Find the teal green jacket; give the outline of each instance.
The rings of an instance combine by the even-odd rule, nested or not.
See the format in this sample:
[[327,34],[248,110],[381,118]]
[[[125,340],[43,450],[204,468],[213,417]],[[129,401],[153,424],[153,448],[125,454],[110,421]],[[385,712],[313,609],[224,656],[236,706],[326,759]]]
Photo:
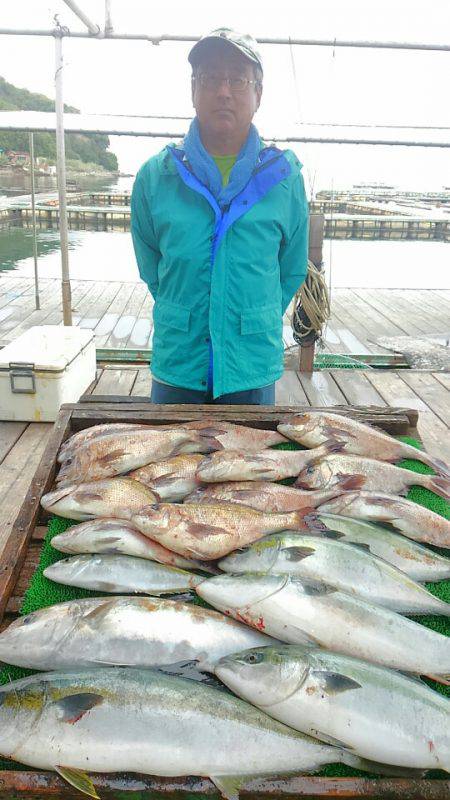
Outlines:
[[306,277],[308,245],[308,208],[300,164],[294,153],[264,146],[248,185],[222,210],[207,187],[198,180],[189,168],[182,149],[169,145],[142,166],[136,177],[131,198],[131,230],[139,271],[155,300],[152,369],[154,378],[176,386],[198,390],[211,389],[214,397],[267,385],[278,379],[283,371],[283,315],[291,299]]

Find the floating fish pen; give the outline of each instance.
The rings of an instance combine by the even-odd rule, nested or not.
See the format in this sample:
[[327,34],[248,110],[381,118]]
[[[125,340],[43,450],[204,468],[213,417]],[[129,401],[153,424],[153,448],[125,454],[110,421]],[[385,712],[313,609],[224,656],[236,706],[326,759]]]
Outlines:
[[310,213],[333,214],[361,215],[390,216],[398,216],[398,212],[391,209],[374,207],[367,204],[344,200],[314,200],[309,203]]
[[325,216],[324,238],[331,239],[385,240],[416,240],[450,242],[450,220],[416,218],[412,217],[368,215],[360,216],[342,215],[333,217]]

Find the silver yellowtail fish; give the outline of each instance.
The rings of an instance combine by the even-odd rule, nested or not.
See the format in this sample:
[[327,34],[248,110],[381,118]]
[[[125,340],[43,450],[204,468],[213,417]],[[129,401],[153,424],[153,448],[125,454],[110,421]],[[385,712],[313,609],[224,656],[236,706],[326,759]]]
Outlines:
[[59,488],[44,495],[41,500],[41,505],[45,510],[63,517],[76,520],[88,520],[98,517],[111,517],[123,519],[130,519],[133,514],[150,503],[154,503],[158,498],[152,491],[137,481],[130,478],[119,477],[109,479],[69,485],[63,488]]
[[325,512],[352,518],[377,521],[389,524],[409,538],[415,540],[450,549],[450,520],[410,500],[393,495],[366,491],[364,492],[347,492],[321,505],[319,510]]
[[450,471],[448,466],[440,460],[369,425],[360,422],[343,415],[322,411],[309,411],[295,415],[278,425],[278,431],[287,437],[309,448],[315,448],[332,438],[344,443],[346,453],[370,457],[375,459],[394,463],[404,459],[416,459],[428,465],[438,472],[449,475]]
[[291,645],[257,648],[225,657],[216,665],[215,674],[236,694],[285,724],[327,742],[338,743],[366,758],[403,767],[450,770],[450,700],[440,695],[421,682],[391,670],[356,659],[318,649]]
[[122,555],[82,555],[58,561],[44,569],[44,576],[55,582],[96,591],[115,593],[140,593],[154,595],[177,593],[193,589],[204,579],[187,571],[140,558]]
[[264,534],[289,529],[294,530],[307,528],[304,520],[312,509],[307,509],[281,514],[269,514],[244,506],[232,503],[200,504],[155,504],[142,509],[132,517],[132,523],[143,533],[184,557],[205,560],[215,560],[262,537]]
[[226,692],[201,683],[163,674],[157,671],[128,668],[105,668],[78,672],[54,672],[31,676],[0,687],[0,754],[38,769],[54,770],[78,789],[91,796],[97,797],[94,786],[86,771],[105,773],[128,772],[171,777],[192,775],[209,777],[227,798],[237,798],[240,786],[254,776],[316,771],[329,762],[340,762],[359,767],[362,760],[340,748],[323,744],[272,719],[258,709]]
[[204,456],[200,454],[183,454],[164,461],[153,463],[128,473],[130,477],[142,483],[155,492],[162,501],[175,502],[182,500],[188,495],[195,490],[199,483],[196,477],[196,471]]
[[75,600],[51,606],[19,618],[0,634],[0,660],[17,666],[39,670],[66,669],[123,665],[145,668],[196,660],[201,668],[210,667],[222,656],[250,647],[273,644],[274,640],[217,612],[194,605],[166,599],[133,597],[112,597]]
[[198,467],[196,474],[200,481],[207,483],[211,483],[227,481],[275,481],[296,476],[312,461],[320,457],[324,457],[330,453],[340,451],[343,445],[339,443],[328,443],[312,451],[308,450],[281,451],[269,449],[251,453],[244,450],[228,450],[217,452],[205,457]]
[[86,522],[72,527],[67,531],[53,537],[51,543],[54,548],[62,552],[73,554],[92,553],[128,555],[155,561],[159,563],[184,569],[200,569],[211,572],[211,566],[204,562],[184,558],[139,532],[130,522],[109,518],[103,518]]
[[415,485],[424,487],[446,499],[450,499],[450,479],[443,477],[420,474],[391,464],[374,459],[351,455],[345,455],[340,453],[329,455],[305,467],[299,475],[296,484],[301,489],[328,489],[332,487],[338,487],[343,491],[361,489],[369,491],[382,491],[387,489],[390,494],[406,494],[410,487]]
[[209,578],[197,587],[197,593],[214,607],[284,642],[296,644],[311,644],[404,671],[432,676],[444,682],[450,677],[450,637],[444,636],[386,608],[373,604],[327,585],[303,581],[289,576],[251,575],[222,575]]
[[57,478],[58,483],[84,482],[90,480],[97,480],[121,474],[153,462],[161,461],[182,453],[207,453],[220,448],[220,443],[200,432],[188,430],[181,427],[170,429],[134,429],[94,438],[72,451],[65,460]]
[[184,503],[199,503],[232,502],[248,506],[269,513],[281,513],[293,511],[308,507],[316,507],[336,495],[336,490],[322,491],[305,491],[292,487],[266,481],[231,481],[223,483],[203,485],[199,487],[185,498]]
[[[328,530],[322,531],[322,535],[332,537],[344,542],[357,544],[366,547],[368,551],[392,564],[417,581],[438,581],[450,579],[450,559],[439,554],[433,550],[417,543],[406,537],[393,532],[383,525],[379,525],[360,519],[355,519],[335,514],[322,513],[316,511],[315,516]],[[419,514],[422,507],[414,503]]]
[[246,551],[233,553],[220,561],[219,567],[229,573],[257,572],[266,574],[289,575],[302,579],[325,582],[348,593],[391,609],[400,613],[423,614],[441,614],[450,617],[450,605],[436,597],[400,570],[356,545],[321,536],[282,533],[266,537],[254,543]]

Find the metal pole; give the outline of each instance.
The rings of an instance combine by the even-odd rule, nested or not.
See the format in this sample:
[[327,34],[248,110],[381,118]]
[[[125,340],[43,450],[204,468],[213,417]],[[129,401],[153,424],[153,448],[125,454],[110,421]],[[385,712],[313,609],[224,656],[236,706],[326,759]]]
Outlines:
[[104,32],[106,37],[110,36],[113,32],[113,26],[111,14],[111,4],[110,0],[105,0],[105,28]]
[[59,203],[61,258],[62,280],[63,325],[72,326],[71,291],[68,252],[68,234],[66,192],[66,178],[65,159],[63,91],[62,83],[63,71],[62,40],[61,35],[55,35],[55,81],[56,99],[55,103],[56,117],[57,172]]
[[34,274],[35,298],[35,306],[36,310],[40,310],[40,303],[38,279],[38,264],[37,241],[36,216],[35,207],[35,187],[34,164],[34,134],[30,131],[29,136],[30,164],[31,166],[31,195],[32,215],[33,237]]
[[66,4],[78,17],[87,27],[91,35],[97,35],[101,32],[99,26],[91,21],[78,6],[74,0],[63,0]]
[[[450,44],[444,43],[431,43],[364,40],[313,39],[277,38],[257,37],[256,41],[261,44],[275,44],[280,45],[340,47],[432,51],[450,51]],[[199,40],[200,36],[188,35],[130,33],[117,34],[113,33],[107,36],[100,30],[97,34],[65,30],[62,35],[73,38],[106,38],[122,40],[142,40],[157,45],[167,41],[174,42],[195,42]],[[18,29],[0,28],[0,35],[49,36],[55,36],[55,31],[50,29]]]

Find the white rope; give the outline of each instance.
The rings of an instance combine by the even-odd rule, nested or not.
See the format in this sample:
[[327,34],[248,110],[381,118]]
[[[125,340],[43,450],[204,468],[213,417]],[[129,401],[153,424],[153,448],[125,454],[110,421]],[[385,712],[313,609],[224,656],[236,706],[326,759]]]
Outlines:
[[323,271],[318,268],[309,259],[307,276],[305,281],[297,292],[294,299],[294,308],[291,321],[294,338],[299,344],[308,336],[314,333],[316,339],[321,339],[324,326],[330,316],[330,308],[329,293]]

